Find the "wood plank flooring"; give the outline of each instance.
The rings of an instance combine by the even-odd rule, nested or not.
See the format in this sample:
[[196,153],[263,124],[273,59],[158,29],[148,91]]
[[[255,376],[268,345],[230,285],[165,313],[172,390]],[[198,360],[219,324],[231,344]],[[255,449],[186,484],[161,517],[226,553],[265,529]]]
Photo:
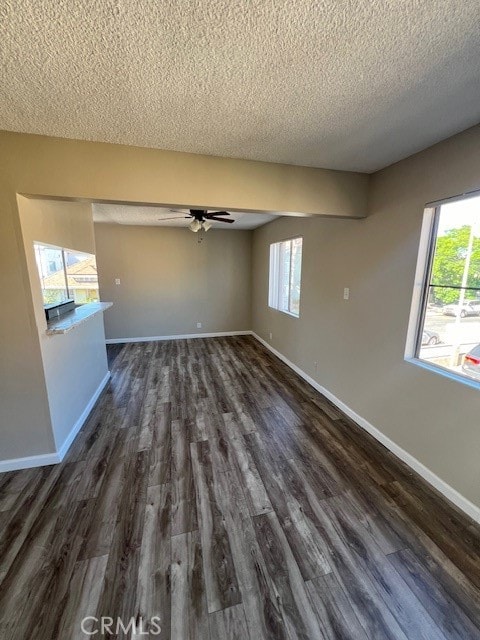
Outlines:
[[[7,640],[75,640],[88,637],[235,640],[327,639],[332,640],[480,640],[480,528],[470,521],[250,336],[114,345],[108,348],[112,379],[62,465],[0,474],[0,638]],[[156,635],[155,619],[160,621],[161,633]],[[106,619],[103,636],[99,620]]]

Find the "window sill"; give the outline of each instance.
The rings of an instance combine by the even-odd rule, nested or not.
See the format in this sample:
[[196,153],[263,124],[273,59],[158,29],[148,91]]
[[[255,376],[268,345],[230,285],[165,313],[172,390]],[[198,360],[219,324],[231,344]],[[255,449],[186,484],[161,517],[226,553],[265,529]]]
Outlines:
[[418,358],[410,357],[405,357],[406,362],[417,366],[426,370],[473,388],[480,390],[480,382],[473,379],[440,366],[431,364]]
[[300,316],[291,312],[279,309],[276,308],[269,305],[269,309],[296,319],[299,319]]
[[112,306],[113,302],[97,302],[93,303],[89,303],[78,306],[75,310],[67,313],[59,318],[49,322],[47,325],[46,335],[55,335],[64,334],[70,331],[80,324],[97,314],[103,312]]

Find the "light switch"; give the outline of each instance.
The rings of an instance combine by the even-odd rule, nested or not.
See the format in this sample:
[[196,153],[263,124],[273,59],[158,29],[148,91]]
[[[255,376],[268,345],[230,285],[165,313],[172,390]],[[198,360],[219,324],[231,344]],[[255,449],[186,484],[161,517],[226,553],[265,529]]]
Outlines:
[[116,278],[115,281],[115,285],[120,285],[121,283],[120,278]]
[[344,300],[349,300],[350,290],[347,286],[346,288],[345,286],[343,296]]

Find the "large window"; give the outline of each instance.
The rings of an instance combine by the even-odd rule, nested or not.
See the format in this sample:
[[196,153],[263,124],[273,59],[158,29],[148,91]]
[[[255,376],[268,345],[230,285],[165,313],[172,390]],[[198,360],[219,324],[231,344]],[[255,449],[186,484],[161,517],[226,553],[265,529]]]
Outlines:
[[419,309],[415,350],[415,356],[423,361],[466,377],[480,381],[480,196],[465,198],[439,205],[428,214],[430,223],[423,293]]
[[34,248],[37,265],[41,283],[44,305],[57,304],[73,298],[76,304],[81,304],[99,301],[98,280],[95,255],[35,243]]
[[295,238],[270,245],[269,299],[269,306],[297,317],[299,316],[300,302],[301,276],[302,250],[302,238]]

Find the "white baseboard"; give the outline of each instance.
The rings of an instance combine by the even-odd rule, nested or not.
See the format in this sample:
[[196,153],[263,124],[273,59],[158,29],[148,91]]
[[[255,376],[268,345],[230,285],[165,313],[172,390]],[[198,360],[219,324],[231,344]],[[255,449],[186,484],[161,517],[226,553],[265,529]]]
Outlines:
[[120,338],[106,339],[106,344],[117,344],[141,342],[177,340],[183,339],[206,338],[245,335],[252,335],[252,330],[247,330],[245,331],[215,332],[209,333],[183,334],[178,334],[166,336],[135,337],[131,338]]
[[253,336],[263,345],[313,387],[323,395],[350,418],[422,477],[449,500],[476,522],[480,523],[480,507],[471,502],[422,463],[358,414],[288,359],[254,332],[251,332]]
[[78,433],[84,424],[98,399],[109,380],[111,376],[110,370],[106,374],[102,380],[80,416],[76,422],[65,440],[57,452],[60,463],[65,456]]
[[[460,509],[475,521],[480,523],[480,508],[471,502],[422,463],[349,407],[254,332],[249,331],[228,332],[205,334],[196,334],[141,338],[135,338],[107,340],[109,344],[128,342],[135,342],[178,339],[240,335],[253,335],[256,339],[320,393],[328,399],[356,423],[416,472]],[[4,472],[56,464],[61,462],[99,397],[110,377],[109,371],[97,389],[58,452],[8,460],[0,461],[0,472]]]
[[4,472],[51,465],[60,463],[62,461],[76,436],[85,422],[99,397],[110,378],[110,372],[108,372],[89,401],[87,405],[60,448],[54,453],[43,454],[21,458],[12,459],[0,461],[0,473]]
[[0,473],[19,470],[56,464],[60,461],[58,453],[51,453],[47,454],[43,454],[0,461]]

